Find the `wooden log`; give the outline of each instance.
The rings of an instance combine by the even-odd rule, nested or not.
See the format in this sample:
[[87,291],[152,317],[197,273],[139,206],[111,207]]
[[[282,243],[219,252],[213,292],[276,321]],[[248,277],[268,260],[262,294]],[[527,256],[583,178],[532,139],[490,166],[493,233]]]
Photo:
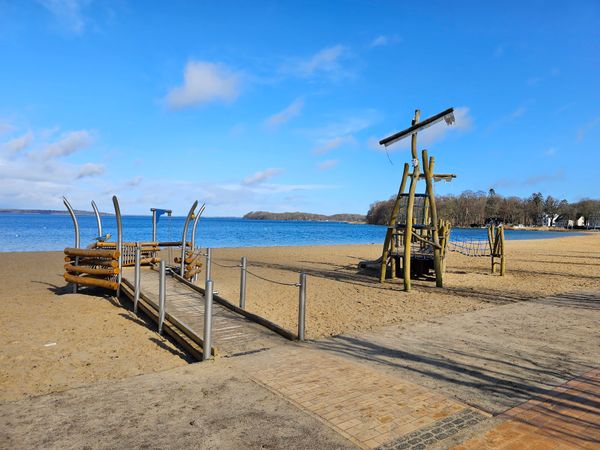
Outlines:
[[435,159],[432,157],[428,159],[428,153],[426,149],[422,151],[423,166],[430,209],[431,221],[433,225],[432,236],[434,251],[434,268],[436,276],[436,287],[443,287],[443,271],[441,257],[441,247],[439,240],[438,220],[435,196],[433,189],[433,184],[432,175],[434,168]]
[[505,271],[506,267],[505,262],[505,249],[504,240],[505,242],[504,235],[504,227],[500,227],[500,248],[501,254],[500,259],[501,257],[500,268],[500,275],[503,276],[505,275]]
[[73,256],[98,258],[119,259],[119,252],[116,250],[85,249],[74,248],[65,248],[64,253],[69,256]]
[[[114,267],[118,267],[118,260],[108,259],[86,258],[79,258],[77,262],[79,264],[77,265],[93,266]],[[74,263],[76,258],[74,257],[65,256],[64,261],[68,263]]]
[[[407,206],[404,240],[403,273],[404,291],[409,292],[411,288],[411,282],[410,278],[411,274],[411,249],[412,233],[414,201],[416,188],[419,176],[419,171],[417,151],[417,134],[416,132],[411,135],[411,154],[414,161],[418,164],[414,166],[410,184]],[[420,114],[420,110],[416,110],[412,125],[414,126],[419,122]]]
[[200,267],[196,267],[196,268],[190,270],[186,270],[185,274],[184,275],[185,278],[190,279],[195,275],[199,273],[200,273],[201,269]]
[[64,273],[64,279],[70,283],[91,286],[100,287],[117,291],[118,287],[118,282],[114,281],[96,278],[89,276],[84,277],[72,275],[68,273]]
[[[380,282],[384,283],[387,269],[387,262],[390,251],[390,246],[393,245],[393,235],[402,196],[404,192],[408,175],[409,166],[406,162],[404,166],[402,179],[397,196],[388,225],[388,228],[384,242],[380,271]],[[392,257],[392,273],[395,278],[395,259]]]
[[99,275],[110,276],[119,274],[120,271],[118,267],[116,268],[110,267],[112,268],[96,268],[84,266],[75,266],[71,264],[65,264],[64,267],[67,272],[86,274],[93,275]]
[[[160,263],[161,259],[160,257],[159,257],[151,257],[147,258],[141,258],[140,261],[140,265]],[[135,260],[131,262],[122,264],[123,267],[131,267],[135,266]]]

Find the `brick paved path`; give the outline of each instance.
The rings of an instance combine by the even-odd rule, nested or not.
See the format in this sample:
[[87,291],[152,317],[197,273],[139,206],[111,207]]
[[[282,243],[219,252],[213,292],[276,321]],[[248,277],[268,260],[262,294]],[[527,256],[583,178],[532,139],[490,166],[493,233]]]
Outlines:
[[497,449],[580,449],[600,449],[600,368],[588,372],[545,395],[543,400],[531,400],[507,411],[498,417],[507,420],[482,435],[454,448],[454,450]]
[[485,420],[488,416],[442,395],[394,376],[382,373],[363,364],[353,362],[323,352],[306,349],[296,349],[274,359],[268,368],[252,373],[254,379],[314,416],[362,448],[405,448],[404,444],[411,446],[430,445],[447,438],[464,428]]

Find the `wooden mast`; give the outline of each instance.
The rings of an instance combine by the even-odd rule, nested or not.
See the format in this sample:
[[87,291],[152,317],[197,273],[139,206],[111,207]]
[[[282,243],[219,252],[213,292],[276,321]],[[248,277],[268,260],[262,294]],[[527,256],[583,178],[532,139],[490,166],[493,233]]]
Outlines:
[[[409,195],[407,205],[405,230],[404,235],[404,253],[403,258],[404,290],[409,293],[411,286],[411,282],[410,278],[411,270],[411,246],[413,226],[413,214],[415,193],[416,187],[419,177],[419,162],[417,154],[417,133],[413,132],[411,136],[411,150],[413,166],[413,172],[411,177],[411,181],[409,189]],[[416,110],[412,124],[413,127],[419,122],[420,114],[420,110]]]

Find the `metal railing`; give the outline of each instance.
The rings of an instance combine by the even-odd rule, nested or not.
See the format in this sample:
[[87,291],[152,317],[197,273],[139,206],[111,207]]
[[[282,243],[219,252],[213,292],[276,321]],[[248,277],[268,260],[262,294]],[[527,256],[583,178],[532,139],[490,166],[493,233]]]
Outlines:
[[299,282],[284,282],[268,278],[248,270],[248,261],[246,257],[241,257],[240,264],[229,265],[216,262],[212,256],[212,251],[209,247],[205,254],[206,258],[205,279],[205,290],[207,290],[208,279],[212,279],[212,264],[222,268],[232,269],[235,268],[240,268],[240,283],[239,306],[242,310],[246,310],[246,297],[247,275],[250,275],[260,280],[282,286],[298,287],[298,310],[297,333],[298,340],[305,341],[306,305],[306,298],[307,278],[304,272],[299,273]]

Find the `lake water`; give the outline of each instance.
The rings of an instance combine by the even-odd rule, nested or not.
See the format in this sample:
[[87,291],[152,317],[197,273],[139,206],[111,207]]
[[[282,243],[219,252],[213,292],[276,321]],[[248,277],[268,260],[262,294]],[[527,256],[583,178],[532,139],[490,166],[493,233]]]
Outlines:
[[[197,229],[197,245],[204,247],[283,246],[351,244],[382,244],[385,234],[386,226],[341,223],[336,222],[274,221],[249,220],[238,218],[201,218]],[[38,215],[0,214],[0,252],[61,250],[66,247],[74,245],[74,233],[71,218],[67,215]],[[151,216],[123,216],[123,237],[125,241],[150,241],[152,234]],[[184,217],[162,217],[158,222],[158,241],[180,241],[182,236]],[[575,232],[566,233],[518,230],[507,230],[505,234],[506,239],[544,239],[579,234]],[[97,235],[96,221],[94,216],[78,216],[81,236],[81,246],[86,247]],[[452,230],[451,239],[486,238],[486,229],[464,229],[456,228]],[[102,217],[104,231],[112,234],[116,240],[116,222],[114,216]]]

